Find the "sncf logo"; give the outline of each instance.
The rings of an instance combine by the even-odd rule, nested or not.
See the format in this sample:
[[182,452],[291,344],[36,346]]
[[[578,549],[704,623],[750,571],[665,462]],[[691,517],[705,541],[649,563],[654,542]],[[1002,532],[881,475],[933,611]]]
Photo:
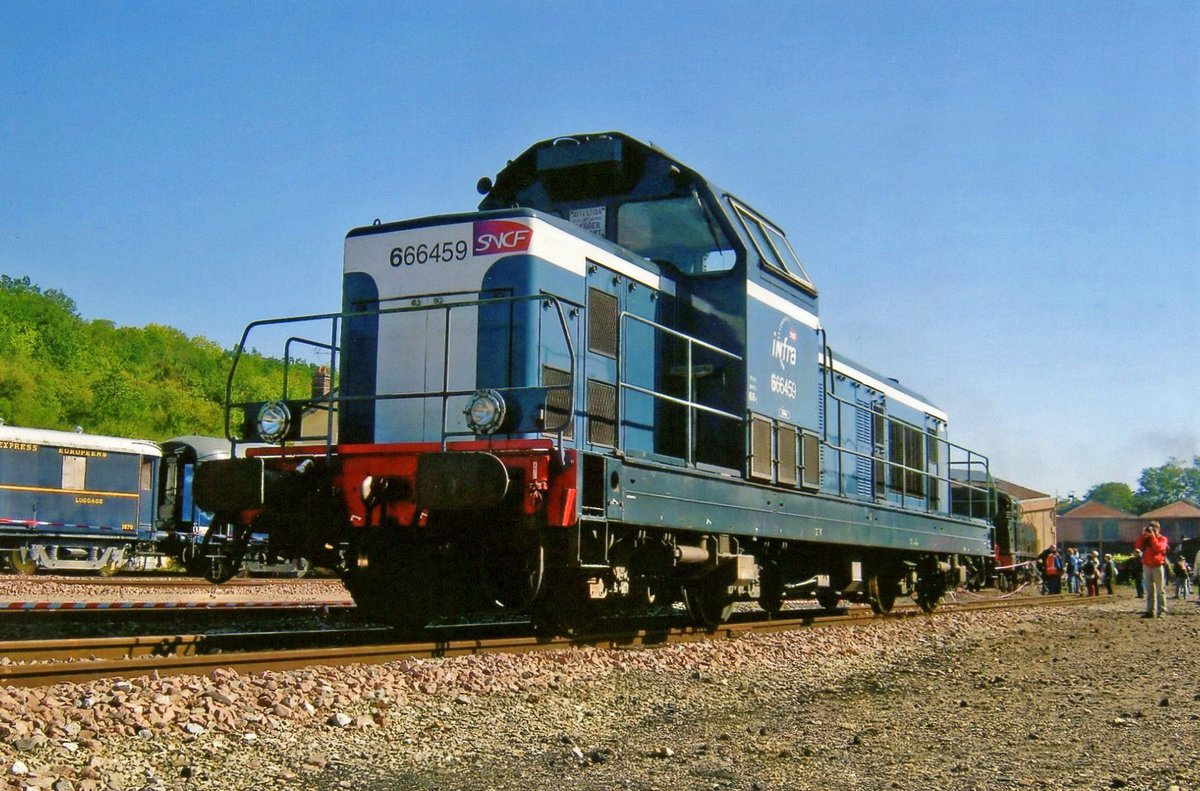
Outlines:
[[507,220],[487,220],[474,222],[474,255],[485,255],[526,251],[529,247],[533,229],[520,223]]

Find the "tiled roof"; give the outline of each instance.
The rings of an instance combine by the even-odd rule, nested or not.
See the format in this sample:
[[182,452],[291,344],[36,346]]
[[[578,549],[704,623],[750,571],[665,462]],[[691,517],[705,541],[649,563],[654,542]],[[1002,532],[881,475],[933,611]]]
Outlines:
[[1007,481],[1000,479],[994,479],[995,486],[1018,501],[1025,500],[1039,499],[1051,497],[1051,495],[1044,493]]
[[1168,505],[1142,514],[1142,518],[1177,518],[1200,517],[1200,507],[1188,500],[1182,499]]
[[1096,501],[1089,500],[1060,515],[1062,517],[1081,518],[1085,517],[1094,518],[1100,517],[1117,518],[1136,518],[1135,515]]

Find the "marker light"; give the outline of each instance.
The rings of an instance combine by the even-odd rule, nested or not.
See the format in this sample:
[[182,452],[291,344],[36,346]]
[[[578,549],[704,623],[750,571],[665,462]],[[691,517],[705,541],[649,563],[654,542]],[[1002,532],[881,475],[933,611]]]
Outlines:
[[489,389],[476,391],[470,398],[464,413],[466,417],[468,426],[476,433],[489,434],[493,432],[503,424],[506,414],[506,404],[500,393],[494,390]]

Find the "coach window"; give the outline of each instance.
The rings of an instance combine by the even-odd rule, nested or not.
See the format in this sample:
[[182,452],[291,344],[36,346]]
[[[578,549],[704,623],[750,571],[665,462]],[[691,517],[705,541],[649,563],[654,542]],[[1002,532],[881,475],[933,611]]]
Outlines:
[[781,230],[764,218],[730,197],[730,203],[766,266],[802,286],[807,291],[815,295],[816,290],[803,266]]

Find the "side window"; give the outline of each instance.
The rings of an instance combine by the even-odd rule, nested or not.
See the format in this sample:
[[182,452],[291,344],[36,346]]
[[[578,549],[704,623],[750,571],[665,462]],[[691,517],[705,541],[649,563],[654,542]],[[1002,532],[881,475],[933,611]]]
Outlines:
[[86,470],[87,458],[83,456],[63,455],[62,460],[62,488],[66,490],[84,490],[86,483]]
[[151,491],[153,478],[154,465],[152,460],[148,458],[143,458],[140,463],[139,472],[139,487],[140,491],[147,492]]
[[769,267],[799,284],[814,295],[816,290],[803,266],[781,230],[767,220],[731,198],[730,203],[758,252],[761,259]]

